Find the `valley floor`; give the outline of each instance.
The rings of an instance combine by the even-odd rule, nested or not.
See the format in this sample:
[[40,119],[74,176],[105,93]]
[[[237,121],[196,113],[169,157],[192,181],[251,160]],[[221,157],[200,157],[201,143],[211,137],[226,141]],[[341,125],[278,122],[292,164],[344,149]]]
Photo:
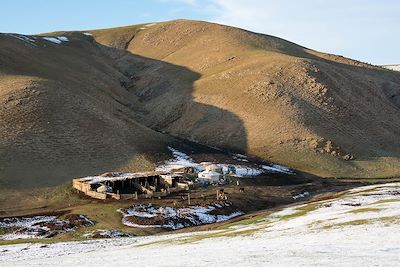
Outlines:
[[206,265],[233,266],[253,266],[258,265],[281,266],[362,266],[397,266],[400,259],[400,182],[360,187],[338,194],[336,198],[303,204],[298,204],[272,212],[262,214],[236,222],[223,225],[215,230],[209,231],[129,238],[94,240],[49,244],[24,244],[0,246],[0,266],[73,266],[78,264],[86,266],[149,266],[202,266]]

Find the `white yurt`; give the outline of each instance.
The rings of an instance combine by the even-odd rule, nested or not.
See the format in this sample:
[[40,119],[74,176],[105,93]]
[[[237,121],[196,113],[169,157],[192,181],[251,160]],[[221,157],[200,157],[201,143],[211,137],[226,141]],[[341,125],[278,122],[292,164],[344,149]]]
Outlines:
[[200,172],[199,171],[198,176],[197,180],[200,182],[205,183],[215,183],[219,181],[222,176],[220,173],[212,171],[206,170],[207,171]]

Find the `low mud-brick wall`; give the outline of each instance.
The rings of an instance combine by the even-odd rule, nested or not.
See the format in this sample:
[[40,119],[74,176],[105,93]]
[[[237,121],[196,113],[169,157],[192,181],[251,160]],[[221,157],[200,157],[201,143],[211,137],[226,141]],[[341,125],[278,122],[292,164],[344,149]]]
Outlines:
[[[189,183],[180,181],[180,179],[184,177],[181,175],[155,171],[151,172],[131,173],[107,173],[97,176],[93,176],[73,179],[72,184],[73,188],[91,197],[103,200],[108,198],[121,199],[155,198],[164,197],[172,193],[189,190]],[[128,193],[127,191],[132,191]]]
[[94,191],[90,189],[90,184],[84,181],[82,180],[84,179],[73,179],[72,185],[73,187],[74,188],[84,193],[89,196],[94,198],[103,200],[107,198],[107,197],[106,193],[101,193]]

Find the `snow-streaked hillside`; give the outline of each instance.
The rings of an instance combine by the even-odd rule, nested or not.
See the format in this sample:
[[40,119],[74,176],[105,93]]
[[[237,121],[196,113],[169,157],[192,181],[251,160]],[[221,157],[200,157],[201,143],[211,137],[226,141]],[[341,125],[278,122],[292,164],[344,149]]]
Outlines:
[[268,214],[264,214],[229,225],[214,231],[156,236],[50,244],[44,247],[40,244],[30,245],[26,244],[5,246],[1,247],[0,264],[6,266],[18,265],[71,266],[79,263],[86,266],[194,266],[218,265],[223,266],[254,266],[258,265],[281,266],[398,266],[400,259],[400,182],[362,187],[348,191],[333,199],[293,206]]
[[400,71],[400,64],[396,64],[398,65],[383,65],[382,67],[393,70],[398,71]]

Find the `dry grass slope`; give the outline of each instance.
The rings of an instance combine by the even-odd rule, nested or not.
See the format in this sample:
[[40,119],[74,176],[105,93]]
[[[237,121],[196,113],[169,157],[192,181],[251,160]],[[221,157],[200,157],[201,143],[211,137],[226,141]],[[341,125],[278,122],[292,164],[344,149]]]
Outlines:
[[56,185],[70,180],[73,176],[97,173],[104,170],[129,168],[138,169],[152,169],[152,164],[165,150],[170,139],[138,123],[134,119],[130,105],[135,103],[129,93],[120,86],[119,79],[124,76],[113,67],[113,63],[89,37],[73,33],[68,36],[69,42],[58,45],[40,39],[36,41],[37,46],[30,45],[11,36],[5,35],[0,36],[0,148],[0,180],[3,186],[22,187]]
[[[138,118],[149,127],[165,131],[177,136],[228,149],[238,150],[322,176],[373,177],[398,176],[400,172],[399,164],[400,146],[398,137],[400,133],[400,74],[339,56],[317,52],[275,37],[250,32],[226,26],[196,21],[178,20],[135,29],[129,42],[117,47],[124,47],[135,55],[156,60],[152,62],[144,59],[141,65],[129,64],[127,58],[118,58],[117,62],[131,72],[127,89],[138,97],[143,105],[141,112],[137,112]],[[108,29],[95,37],[97,41],[111,46],[115,36]],[[196,73],[196,77],[168,69],[169,65],[159,64],[159,61],[184,67]]]
[[317,52],[278,38],[221,25],[196,21],[177,20],[169,22],[90,31],[91,36],[76,32],[61,33],[71,40],[58,45],[38,38],[35,47],[10,35],[0,34],[0,181],[4,187],[57,185],[75,176],[121,169],[128,170],[151,169],[154,162],[162,158],[171,139],[158,131],[164,131],[183,138],[226,149],[243,152],[321,176],[367,177],[400,176],[400,73],[337,56]]

